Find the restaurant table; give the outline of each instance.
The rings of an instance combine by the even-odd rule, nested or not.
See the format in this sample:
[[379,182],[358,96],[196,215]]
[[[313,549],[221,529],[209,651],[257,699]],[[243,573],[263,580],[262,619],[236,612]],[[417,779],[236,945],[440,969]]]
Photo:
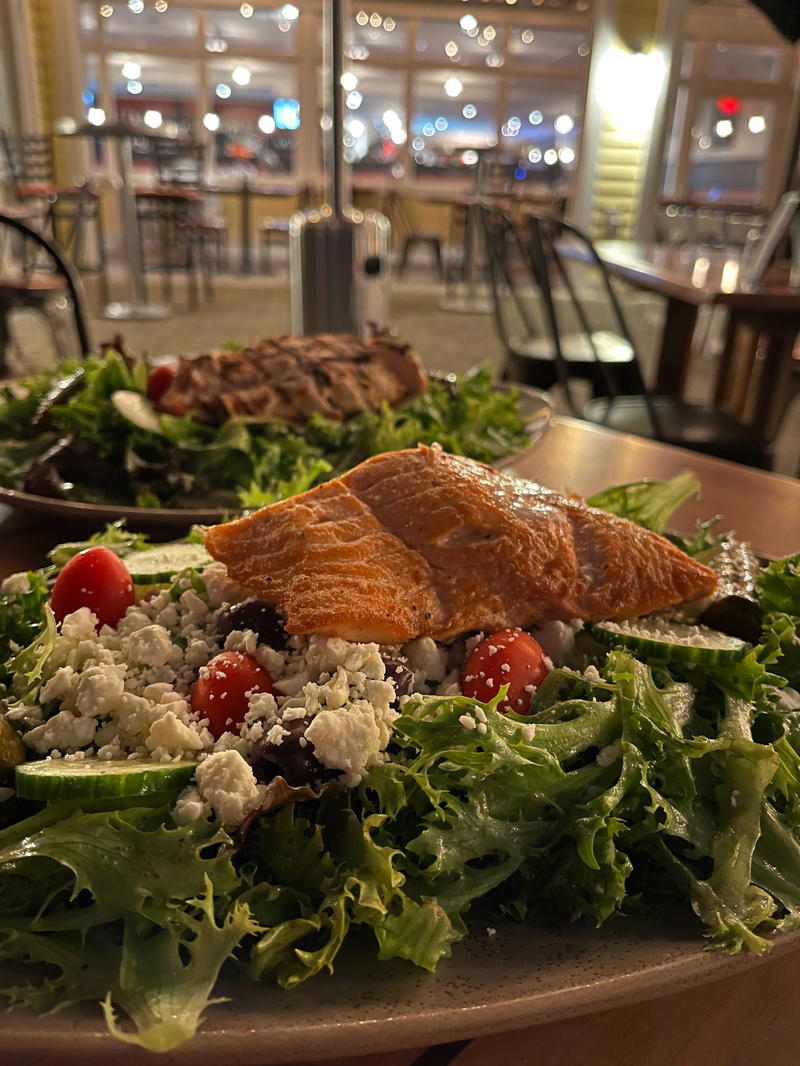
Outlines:
[[[328,1066],[478,1066],[513,1063],[523,1066],[709,1066],[796,1066],[800,1044],[800,948],[773,959],[754,959],[734,976],[659,998],[525,1028],[522,1014],[518,1031],[477,1035],[467,1031],[446,1044],[328,1060]],[[671,524],[677,532],[691,533],[697,519],[722,514],[724,528],[735,528],[762,556],[777,557],[800,549],[800,481],[618,433],[570,418],[558,417],[538,445],[513,462],[511,470],[559,490],[590,494],[604,487],[645,477],[664,478],[686,469],[695,471],[703,484],[702,498],[684,503]],[[41,563],[46,549],[76,532],[67,524],[55,523],[39,516],[15,514],[5,505],[0,508],[0,575]],[[257,1052],[249,1060],[249,1066],[260,1066]],[[320,997],[325,995],[324,977],[319,980]],[[447,964],[441,964],[445,981]]]
[[103,317],[115,320],[152,320],[166,318],[170,310],[165,306],[148,303],[143,257],[137,212],[136,193],[131,180],[132,158],[131,140],[135,138],[163,141],[177,140],[157,130],[149,130],[125,121],[116,121],[97,126],[85,122],[69,132],[62,132],[58,136],[109,139],[114,143],[119,181],[117,190],[118,208],[122,232],[121,253],[130,289],[130,300],[109,302],[101,311]]
[[247,176],[237,185],[212,185],[204,187],[204,191],[211,195],[220,196],[233,195],[239,198],[240,264],[240,274],[247,275],[252,274],[252,201],[254,197],[261,196],[292,197],[297,195],[300,191],[299,187],[289,184],[277,186],[260,186],[255,184]]
[[[740,286],[743,252],[737,248],[719,249],[699,247],[688,248],[629,240],[602,240],[595,243],[596,250],[610,273],[638,288],[664,297],[667,302],[667,313],[663,331],[654,389],[657,394],[679,396],[683,394],[691,357],[693,339],[699,308],[704,305],[729,305],[739,299],[747,300],[749,311],[773,322],[778,316],[795,315],[800,320],[800,291],[779,287],[760,287],[746,293]],[[564,255],[586,260],[586,252],[564,245]]]

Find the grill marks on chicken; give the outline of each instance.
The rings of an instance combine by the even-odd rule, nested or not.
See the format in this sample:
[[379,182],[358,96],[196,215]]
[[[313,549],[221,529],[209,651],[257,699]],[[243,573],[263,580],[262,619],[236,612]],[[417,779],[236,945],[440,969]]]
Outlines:
[[409,346],[382,335],[364,343],[354,336],[325,334],[314,337],[270,337],[240,351],[217,351],[195,356],[180,356],[175,379],[156,405],[160,411],[178,416],[190,415],[209,424],[219,424],[236,415],[305,423],[314,413],[336,420],[364,411],[378,409],[384,401],[394,406],[426,390],[427,380],[418,358]]
[[352,639],[392,643],[426,635],[443,641],[465,631],[529,628],[554,619],[630,618],[710,593],[716,585],[715,574],[664,539],[623,519],[587,507],[585,503],[435,448],[423,447],[376,456],[331,482],[232,523],[211,528],[206,533],[207,548],[239,582],[284,610],[289,633],[318,632]]

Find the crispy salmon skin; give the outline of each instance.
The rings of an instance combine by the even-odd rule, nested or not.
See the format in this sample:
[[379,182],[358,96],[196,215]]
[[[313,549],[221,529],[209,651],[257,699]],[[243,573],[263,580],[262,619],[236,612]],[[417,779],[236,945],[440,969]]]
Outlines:
[[377,455],[328,483],[233,522],[207,529],[204,543],[213,557],[224,563],[235,580],[284,610],[289,633],[319,633],[357,640],[393,643],[427,635],[442,641],[468,631],[534,627],[550,620],[631,618],[712,593],[716,585],[716,575],[662,537],[625,520],[469,459],[450,455],[435,447],[422,447]]

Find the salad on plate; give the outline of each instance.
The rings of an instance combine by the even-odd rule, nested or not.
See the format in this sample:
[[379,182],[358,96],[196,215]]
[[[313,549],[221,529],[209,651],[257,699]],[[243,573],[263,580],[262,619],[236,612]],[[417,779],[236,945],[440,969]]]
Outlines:
[[[559,918],[601,923],[676,897],[692,909],[710,948],[765,952],[776,932],[797,928],[800,913],[800,554],[760,568],[748,548],[710,522],[689,539],[662,536],[674,509],[699,487],[691,475],[607,490],[585,504],[431,448],[381,455],[334,481],[240,520],[158,546],[116,524],[86,542],[58,545],[42,569],[5,578],[0,593],[0,679],[5,697],[0,732],[0,957],[14,963],[17,981],[0,990],[11,1006],[42,1012],[97,1001],[113,1036],[160,1052],[192,1038],[211,1004],[222,967],[286,990],[333,969],[341,947],[350,937],[368,941],[377,955],[433,971],[478,924]],[[405,476],[419,495],[404,512],[391,494]],[[404,593],[392,601],[391,579]]]
[[0,388],[0,488],[80,504],[161,509],[205,508],[222,512],[259,507],[304,490],[379,452],[437,441],[452,452],[492,463],[529,445],[528,421],[516,389],[494,387],[489,365],[462,374],[427,376],[412,348],[381,334],[366,343],[350,336],[272,337],[253,345],[158,361],[128,356],[121,340],[82,362],[65,361],[53,369]]

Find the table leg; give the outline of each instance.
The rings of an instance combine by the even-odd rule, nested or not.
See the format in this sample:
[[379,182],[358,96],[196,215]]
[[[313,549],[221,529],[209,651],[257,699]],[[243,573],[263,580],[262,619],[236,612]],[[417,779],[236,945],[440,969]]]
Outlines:
[[479,204],[470,204],[466,213],[464,243],[464,258],[462,283],[456,287],[459,291],[446,295],[440,306],[444,310],[458,313],[491,314],[493,310],[493,302],[482,277],[486,257],[480,208]]
[[130,284],[132,302],[113,302],[104,307],[102,313],[104,317],[116,320],[160,319],[168,316],[168,308],[154,305],[148,305],[143,266],[143,259],[135,193],[130,181],[130,170],[131,146],[129,137],[117,137],[115,141],[120,183],[118,198],[123,244],[123,257]]
[[681,397],[683,393],[690,360],[698,310],[697,306],[674,298],[668,299],[667,311],[657,369],[655,384],[655,394]]
[[241,273],[248,276],[252,271],[251,240],[251,192],[248,180],[244,178],[240,194],[240,218],[241,240]]

